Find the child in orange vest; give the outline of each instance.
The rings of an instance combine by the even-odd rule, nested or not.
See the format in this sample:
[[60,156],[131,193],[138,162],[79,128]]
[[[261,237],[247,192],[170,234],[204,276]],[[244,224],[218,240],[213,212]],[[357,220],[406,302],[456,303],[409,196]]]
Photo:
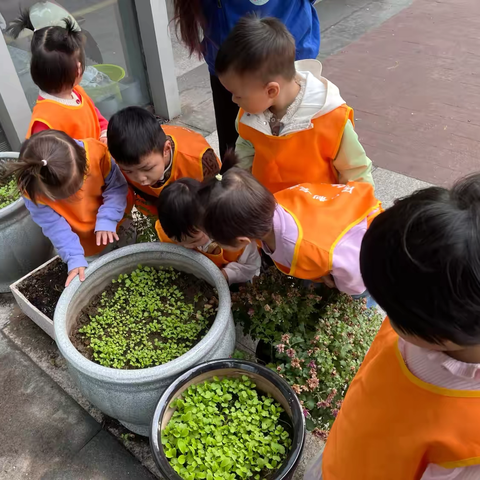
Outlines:
[[189,249],[195,249],[209,258],[219,267],[229,284],[249,282],[253,277],[260,274],[261,258],[256,244],[252,243],[236,251],[224,250],[207,236],[200,228],[202,221],[203,209],[199,201],[198,194],[201,185],[199,181],[189,178],[183,178],[165,187],[159,196],[157,206],[159,219],[156,223],[156,229],[161,242],[168,242],[177,243]]
[[237,167],[230,168],[224,161],[223,173],[205,184],[199,193],[201,201],[205,208],[202,229],[225,250],[237,250],[259,241],[264,251],[285,274],[312,281],[322,281],[350,295],[364,295],[365,287],[360,273],[359,258],[361,242],[370,222],[381,210],[380,202],[375,198],[372,186],[367,183],[351,182],[346,185],[318,184],[306,183],[272,194],[248,172]]
[[427,188],[399,201],[391,208],[377,217],[364,237],[361,254],[361,270],[365,284],[371,294],[388,315],[350,387],[327,441],[323,457],[317,460],[304,478],[310,480],[473,480],[480,477],[480,176],[476,174],[460,181],[450,190],[438,187]]
[[44,235],[50,239],[63,261],[67,263],[69,273],[66,286],[78,275],[82,282],[85,277],[85,269],[88,265],[85,257],[99,254],[111,243],[118,241],[117,226],[122,219],[127,205],[126,199],[128,187],[125,179],[108,152],[107,147],[99,141],[92,139],[79,141],[72,139],[62,131],[48,130],[34,135],[23,143],[20,153],[19,161],[9,164],[7,175],[16,174],[18,187],[24,198],[25,204],[35,222],[42,228]]
[[29,10],[24,10],[18,19],[12,22],[8,31],[16,38],[25,28],[34,32],[31,43],[31,77],[40,90],[39,96],[33,110],[31,121],[27,133],[27,138],[34,134],[44,130],[53,129],[63,131],[73,138],[93,138],[106,143],[106,132],[108,123],[85,92],[79,85],[85,69],[85,57],[82,33],[76,30],[73,20],[64,18],[65,28],[57,26],[49,26],[35,30],[29,16]]
[[233,95],[233,101],[241,107],[237,118],[239,137],[236,144],[236,151],[241,159],[239,166],[249,170],[272,193],[306,182],[317,183],[345,183],[355,181],[367,182],[373,185],[371,170],[372,164],[355,134],[353,110],[345,104],[336,86],[321,76],[322,65],[316,60],[305,60],[295,63],[295,41],[281,21],[274,18],[259,18],[251,16],[240,19],[220,49],[216,59],[216,70],[221,82]]
[[128,107],[113,115],[108,125],[108,146],[111,153],[127,178],[136,195],[135,205],[143,214],[156,216],[157,212],[156,207],[157,198],[166,185],[180,178],[189,177],[201,181],[205,178],[209,178],[217,174],[220,168],[220,163],[213,150],[202,135],[182,127],[166,125],[161,126],[155,116],[143,108],[137,107]]

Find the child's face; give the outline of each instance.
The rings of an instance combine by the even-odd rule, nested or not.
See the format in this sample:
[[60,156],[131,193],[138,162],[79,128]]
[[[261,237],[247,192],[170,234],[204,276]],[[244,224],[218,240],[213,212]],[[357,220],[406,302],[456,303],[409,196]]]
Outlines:
[[124,174],[132,181],[145,187],[155,187],[163,181],[165,170],[169,165],[171,156],[172,147],[170,142],[168,139],[165,144],[163,153],[156,152],[152,152],[141,158],[139,164],[135,165],[119,165]]
[[270,108],[273,104],[280,91],[280,85],[276,82],[270,82],[266,84],[260,78],[253,75],[243,75],[241,76],[230,70],[219,78],[224,87],[232,94],[232,101],[248,113],[253,114],[258,114]]
[[246,237],[237,237],[234,242],[233,245],[228,245],[222,244],[218,242],[216,243],[224,250],[234,252],[241,250],[250,244],[252,241]]
[[199,230],[194,234],[190,236],[186,237],[185,236],[179,244],[184,247],[190,249],[194,249],[198,247],[202,247],[208,243],[211,239],[203,232]]

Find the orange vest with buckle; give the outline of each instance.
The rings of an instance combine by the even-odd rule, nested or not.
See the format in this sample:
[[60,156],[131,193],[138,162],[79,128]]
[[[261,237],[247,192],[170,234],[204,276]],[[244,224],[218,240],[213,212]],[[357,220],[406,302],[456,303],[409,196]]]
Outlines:
[[374,189],[370,184],[361,182],[350,182],[346,185],[324,184],[303,184],[278,192],[274,195],[278,204],[286,210],[295,220],[299,233],[294,252],[294,257],[290,268],[276,264],[281,271],[289,275],[308,280],[318,280],[323,276],[329,274],[332,269],[333,253],[337,244],[349,230],[368,217],[368,227],[374,217],[381,212],[381,202],[374,197]]
[[77,234],[86,256],[96,255],[104,249],[104,245],[97,246],[94,232],[98,210],[103,203],[103,193],[105,186],[105,181],[111,170],[111,157],[106,146],[99,141],[92,139],[82,140],[86,151],[88,170],[81,188],[75,195],[63,200],[53,200],[42,198],[37,203],[47,205],[66,220],[73,232]]
[[410,372],[398,348],[398,337],[386,318],[350,387],[327,441],[322,466],[324,480],[420,480],[428,464],[434,464],[450,469],[480,464],[480,390],[465,391],[442,388],[422,381]]
[[78,94],[81,99],[81,104],[74,106],[64,105],[55,101],[46,99],[38,100],[34,107],[31,120],[27,134],[28,139],[32,134],[32,128],[35,122],[40,122],[45,124],[51,129],[63,131],[71,137],[78,139],[93,138],[98,140],[101,134],[100,125],[93,101],[88,96],[81,86],[75,86],[73,91]]
[[[197,249],[195,250],[201,253],[214,262],[217,267],[221,268],[225,267],[228,263],[236,262],[243,253],[244,249],[234,252],[225,250],[220,248],[220,253],[216,254],[207,253]],[[164,231],[158,219],[155,225],[156,232],[161,242],[168,243],[177,243],[169,238]]]
[[252,172],[255,178],[271,192],[275,193],[308,180],[311,183],[338,183],[338,176],[332,162],[336,157],[341,143],[345,126],[348,120],[354,122],[352,109],[345,104],[326,114],[312,120],[313,128],[281,136],[267,135],[241,122],[242,116],[247,114],[240,109],[238,127],[240,136],[252,143],[255,150]]
[[[148,196],[157,198],[165,186],[183,177],[187,177],[202,181],[204,177],[202,160],[205,153],[211,147],[202,135],[182,127],[167,125],[162,125],[163,130],[167,136],[171,137],[174,144],[174,152],[172,162],[170,178],[160,187],[156,188],[148,186],[144,186],[129,179],[128,180],[136,189],[147,194]],[[137,194],[136,206],[140,211],[146,215],[157,215],[156,206],[151,204]],[[222,164],[218,160],[219,166]]]

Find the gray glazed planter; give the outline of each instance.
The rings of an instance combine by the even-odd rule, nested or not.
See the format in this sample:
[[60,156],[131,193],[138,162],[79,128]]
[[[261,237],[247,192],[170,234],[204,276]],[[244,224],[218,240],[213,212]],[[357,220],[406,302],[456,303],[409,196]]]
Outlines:
[[[63,293],[57,305],[54,317],[55,338],[60,351],[67,361],[70,374],[85,397],[94,405],[108,415],[119,420],[125,426],[137,434],[148,436],[151,422],[157,403],[165,389],[181,374],[195,365],[208,360],[227,358],[232,354],[235,344],[235,329],[231,312],[231,301],[229,287],[219,269],[206,257],[198,253],[173,244],[147,243],[125,247],[105,255],[92,263],[86,271],[86,280],[82,283],[76,278]],[[210,330],[202,340],[186,354],[166,364],[150,368],[134,370],[121,370],[104,367],[89,360],[79,353],[69,339],[69,335],[74,326],[79,313],[89,302],[91,298],[103,290],[121,273],[131,273],[139,264],[156,267],[163,266],[170,266],[182,271],[193,274],[216,287],[219,297],[219,307],[217,316]]]
[[[22,198],[16,201],[0,210],[0,293],[8,292],[11,284],[51,258],[53,251],[50,241],[44,236],[40,227],[33,222]],[[18,152],[4,152],[0,154],[0,159],[7,159],[18,158]]]

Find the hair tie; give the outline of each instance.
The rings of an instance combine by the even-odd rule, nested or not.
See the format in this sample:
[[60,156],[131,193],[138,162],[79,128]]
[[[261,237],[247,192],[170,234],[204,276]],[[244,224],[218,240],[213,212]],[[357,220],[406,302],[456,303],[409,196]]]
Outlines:
[[222,181],[222,176],[221,174],[217,174],[215,177],[218,181]]
[[47,166],[47,160],[43,159],[40,161],[42,162],[42,166]]

